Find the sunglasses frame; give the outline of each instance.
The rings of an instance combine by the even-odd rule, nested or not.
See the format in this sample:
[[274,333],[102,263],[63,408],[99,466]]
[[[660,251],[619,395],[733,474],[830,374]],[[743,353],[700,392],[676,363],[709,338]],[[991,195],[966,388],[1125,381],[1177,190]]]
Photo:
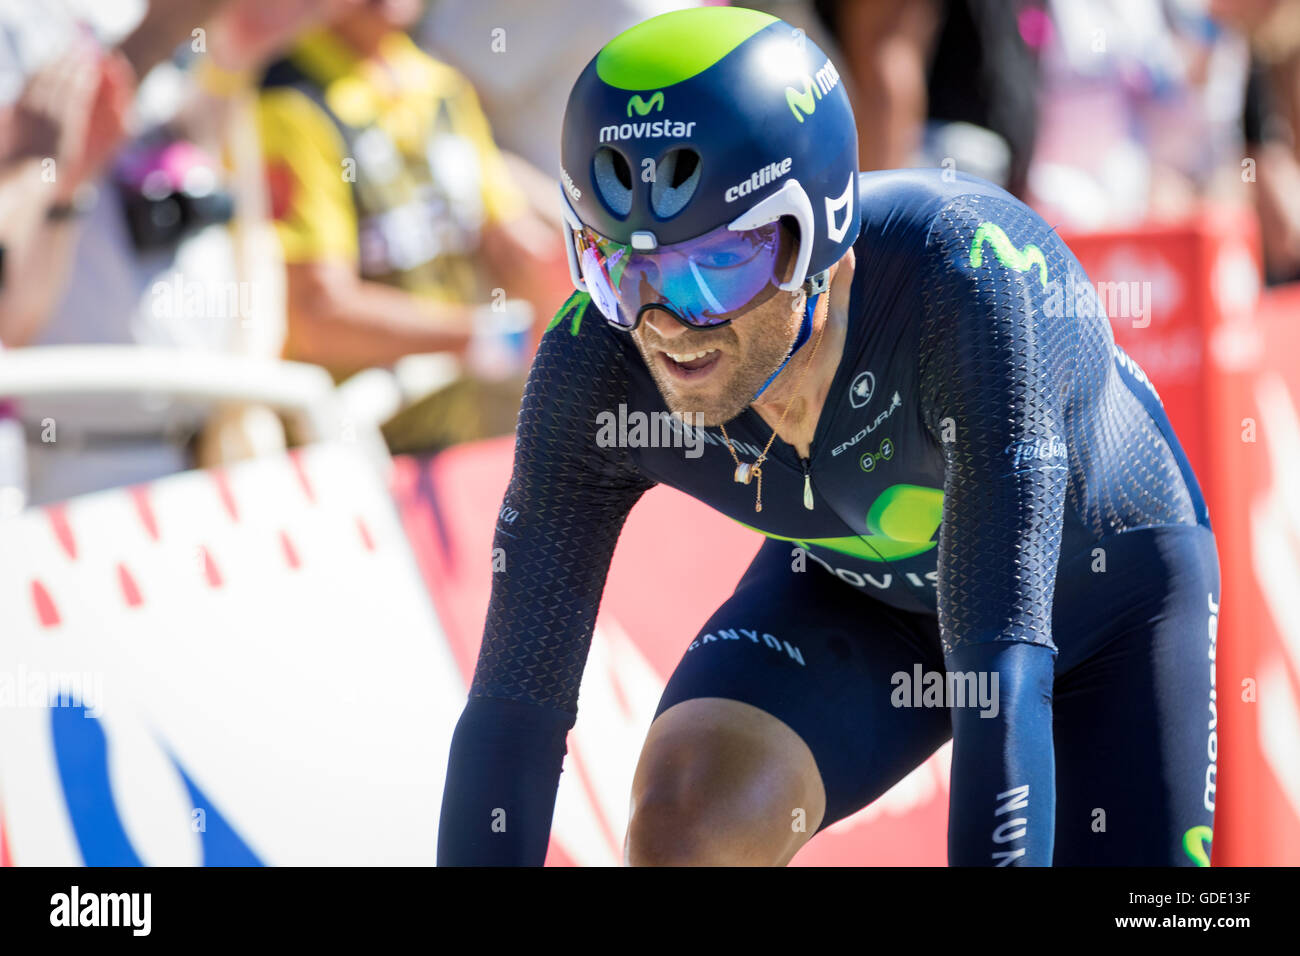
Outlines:
[[[814,226],[812,205],[804,189],[796,179],[788,179],[781,188],[729,222],[727,228],[739,232],[753,230],[776,221],[785,216],[794,218],[799,228],[794,272],[789,281],[776,284],[776,289],[794,292],[804,284],[811,255],[812,243],[806,239],[813,235]],[[561,183],[562,212],[566,223],[565,246],[572,281],[579,291],[589,292],[578,261],[577,234],[586,228],[571,205],[567,193]],[[726,326],[735,320],[730,319],[698,326],[682,318],[668,302],[645,303],[638,309],[631,326],[625,326],[602,315],[612,327],[630,333],[639,327],[644,312],[650,309],[661,309],[689,328],[700,330]]]

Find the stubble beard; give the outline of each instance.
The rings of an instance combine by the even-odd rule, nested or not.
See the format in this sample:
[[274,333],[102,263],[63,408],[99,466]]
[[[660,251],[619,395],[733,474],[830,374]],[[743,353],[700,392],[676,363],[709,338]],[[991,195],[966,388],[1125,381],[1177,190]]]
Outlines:
[[[724,383],[711,382],[706,386],[684,385],[669,377],[660,364],[657,347],[642,348],[642,356],[669,411],[680,416],[686,421],[714,427],[727,423],[742,413],[751,403],[755,395],[786,357],[794,334],[792,330],[773,331],[768,334],[751,337],[748,347],[741,352],[736,349],[738,338],[733,334],[725,355],[733,367]],[[706,342],[698,346],[692,345],[692,349],[701,350],[712,346]]]

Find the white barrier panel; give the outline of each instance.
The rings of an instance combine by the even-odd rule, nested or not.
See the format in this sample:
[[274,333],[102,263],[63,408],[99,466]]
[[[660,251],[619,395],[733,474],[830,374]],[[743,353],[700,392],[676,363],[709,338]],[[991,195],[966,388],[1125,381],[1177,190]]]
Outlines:
[[345,445],[320,445],[291,456],[252,462],[221,472],[190,472],[141,487],[89,495],[0,522],[0,861],[18,865],[115,864],[433,864],[448,740],[464,700],[464,688],[383,482],[359,452]]

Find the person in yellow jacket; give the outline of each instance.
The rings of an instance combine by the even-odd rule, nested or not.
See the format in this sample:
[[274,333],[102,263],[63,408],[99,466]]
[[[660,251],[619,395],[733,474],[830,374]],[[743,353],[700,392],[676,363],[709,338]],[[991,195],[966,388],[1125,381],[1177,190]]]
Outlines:
[[[466,353],[477,320],[508,297],[530,300],[539,316],[551,316],[567,295],[567,273],[560,239],[533,212],[510,178],[471,86],[457,71],[428,57],[401,31],[419,16],[420,4],[403,0],[348,0],[323,28],[311,31],[264,73],[259,100],[259,127],[271,205],[286,264],[288,311],[287,357],[320,363],[341,377],[367,367],[389,365],[405,355],[433,352]],[[402,413],[384,429],[394,451],[415,450],[511,429],[522,383],[522,375],[495,389],[468,380]]]

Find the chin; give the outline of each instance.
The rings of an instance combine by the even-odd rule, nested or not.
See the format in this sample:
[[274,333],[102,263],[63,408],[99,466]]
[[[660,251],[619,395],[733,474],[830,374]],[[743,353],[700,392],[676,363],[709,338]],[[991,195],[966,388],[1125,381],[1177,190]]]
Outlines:
[[748,403],[743,399],[734,398],[730,389],[726,395],[685,397],[660,384],[660,393],[669,411],[682,417],[685,422],[702,426],[717,427],[730,421],[743,412]]

